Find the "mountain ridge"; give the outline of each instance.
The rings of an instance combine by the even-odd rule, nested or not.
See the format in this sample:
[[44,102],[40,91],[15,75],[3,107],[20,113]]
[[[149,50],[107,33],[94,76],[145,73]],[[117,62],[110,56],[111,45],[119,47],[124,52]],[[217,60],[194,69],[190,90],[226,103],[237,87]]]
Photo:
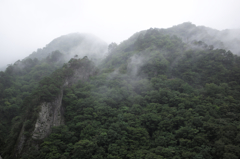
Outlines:
[[[111,43],[108,47],[108,53],[105,55],[106,45],[101,43],[97,49],[93,49],[92,45],[85,45],[76,49],[84,54],[79,55],[74,53],[66,59],[66,52],[54,51],[44,55],[42,59],[33,58],[27,58],[7,67],[6,72],[0,72],[0,152],[4,159],[11,158],[40,158],[89,158],[120,158],[125,159],[142,158],[179,159],[198,158],[217,159],[238,158],[240,150],[239,108],[240,98],[240,57],[225,48],[232,37],[224,41],[220,38],[212,38],[213,33],[222,36],[222,32],[202,27],[198,27],[190,23],[185,23],[166,29],[151,28],[134,34],[128,39],[119,44]],[[92,60],[87,58],[89,51],[93,50],[102,55],[100,60]],[[64,113],[51,113],[55,107],[50,103],[58,99],[58,107]],[[54,125],[52,118],[63,118],[65,123]],[[37,134],[38,127],[41,133],[46,130],[47,133]],[[68,63],[64,62],[69,59]],[[39,135],[38,139],[34,138]]]

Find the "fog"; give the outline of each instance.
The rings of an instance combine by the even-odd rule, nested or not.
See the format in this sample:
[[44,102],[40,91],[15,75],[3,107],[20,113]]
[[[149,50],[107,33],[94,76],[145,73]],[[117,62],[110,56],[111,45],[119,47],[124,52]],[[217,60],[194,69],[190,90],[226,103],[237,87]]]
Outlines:
[[108,43],[114,42],[119,43],[127,39],[136,32],[151,28],[167,28],[185,22],[189,21],[197,25],[202,25],[220,30],[229,29],[235,29],[240,28],[240,21],[238,20],[240,13],[240,1],[238,0],[186,0],[171,0],[165,1],[157,0],[139,1],[133,0],[129,1],[125,0],[114,0],[116,1],[104,0],[99,1],[97,0],[38,0],[34,1],[26,0],[0,0],[0,68],[24,58],[39,48],[43,48],[54,39],[62,35],[76,32],[93,34]]

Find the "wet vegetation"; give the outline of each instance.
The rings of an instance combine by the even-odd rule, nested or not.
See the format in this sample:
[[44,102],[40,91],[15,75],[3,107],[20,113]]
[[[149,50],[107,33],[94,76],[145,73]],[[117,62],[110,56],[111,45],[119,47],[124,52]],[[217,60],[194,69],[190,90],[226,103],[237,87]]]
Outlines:
[[[58,127],[53,127],[52,132],[46,139],[38,141],[39,147],[30,147],[18,158],[29,159],[59,159],[71,158],[98,159],[209,159],[239,159],[240,153],[240,57],[227,50],[215,47],[207,42],[196,40],[186,43],[180,35],[189,29],[187,24],[185,29],[171,30],[151,29],[137,33],[119,45],[113,43],[109,45],[109,51],[107,56],[98,67],[97,74],[84,82],[80,80],[76,83],[63,90],[63,102],[65,124]],[[14,158],[13,150],[23,123],[29,131],[34,126],[35,118],[28,118],[38,105],[36,98],[43,101],[51,101],[56,95],[63,84],[64,76],[70,76],[75,67],[81,67],[84,59],[72,58],[67,65],[60,62],[62,53],[56,51],[46,58],[41,60],[29,58],[9,66],[5,72],[0,72],[0,152],[4,158]]]

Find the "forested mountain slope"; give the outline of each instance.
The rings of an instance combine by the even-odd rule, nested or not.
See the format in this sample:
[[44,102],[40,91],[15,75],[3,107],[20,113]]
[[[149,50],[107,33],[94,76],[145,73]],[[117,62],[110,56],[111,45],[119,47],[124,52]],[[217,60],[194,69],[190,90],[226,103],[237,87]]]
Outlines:
[[64,62],[62,61],[63,54],[58,51],[54,51],[46,58],[42,60],[34,59],[27,59],[20,61],[15,62],[13,65],[8,66],[5,72],[0,72],[0,130],[0,137],[1,147],[5,147],[6,138],[9,134],[11,127],[16,123],[15,120],[20,114],[20,105],[22,105],[24,99],[30,95],[33,90],[37,87],[39,81],[45,77],[49,75],[56,69],[62,66]]
[[[84,57],[84,54],[89,55],[96,64],[99,61],[103,58],[107,48],[107,44],[99,39],[91,35],[83,34],[68,34],[70,35],[63,36],[54,40],[44,48],[39,50],[23,60],[22,61],[18,60],[13,64],[9,65],[5,71],[0,73],[0,149],[0,155],[3,151],[2,148],[6,148],[6,141],[11,147],[15,143],[14,139],[18,136],[19,132],[14,129],[11,134],[9,133],[11,128],[16,127],[22,124],[19,119],[22,118],[22,114],[21,107],[25,98],[31,95],[31,94],[38,86],[40,81],[57,69],[61,68],[65,62],[72,58]],[[98,56],[94,55],[97,53],[100,55]],[[61,53],[59,50],[65,51]],[[11,142],[8,142],[9,140],[10,137]]]
[[[1,96],[1,113],[7,116],[2,116],[0,137],[2,144],[1,153],[4,158],[24,158],[28,159],[57,158],[70,158],[99,159],[103,158],[126,159],[198,159],[236,159],[240,158],[240,64],[240,57],[230,52],[222,39],[210,38],[209,28],[195,26],[188,23],[166,29],[151,29],[139,32],[135,34],[127,40],[118,45],[114,43],[109,45],[107,57],[97,67],[87,58],[73,58],[67,63],[38,80],[30,76],[28,80],[37,83],[25,97],[20,96],[20,84],[16,83],[16,79],[21,79],[24,84],[25,76],[9,74],[10,66],[5,72],[1,72],[1,82],[6,82],[0,87],[5,96]],[[53,103],[59,96],[59,92],[61,96],[61,101],[63,123],[52,127],[50,134],[37,138],[35,131],[40,120],[43,109],[42,103]],[[187,41],[183,38],[191,34],[192,30],[196,30]],[[18,145],[22,143],[23,150],[19,152]],[[92,72],[85,80],[82,75]],[[24,136],[26,142],[21,142],[21,136]],[[66,83],[66,79],[72,79],[70,84]],[[207,38],[196,38],[203,32],[202,37]],[[11,113],[12,109],[16,111],[15,115]],[[5,128],[8,122],[13,124]],[[14,98],[17,102],[12,106]],[[221,41],[225,47],[220,47]],[[8,136],[7,140],[4,136]]]

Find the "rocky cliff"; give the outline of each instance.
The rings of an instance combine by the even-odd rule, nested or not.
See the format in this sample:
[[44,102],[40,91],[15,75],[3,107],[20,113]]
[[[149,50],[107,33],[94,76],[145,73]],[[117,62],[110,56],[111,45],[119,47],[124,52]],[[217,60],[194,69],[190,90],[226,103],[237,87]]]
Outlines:
[[[47,137],[51,132],[53,126],[59,126],[63,124],[64,124],[64,109],[62,105],[63,92],[66,87],[70,87],[73,83],[74,84],[80,80],[82,81],[86,81],[92,76],[96,74],[96,70],[93,64],[89,61],[87,57],[86,57],[81,60],[79,59],[74,59],[71,64],[71,62],[69,63],[68,68],[71,68],[70,71],[73,71],[72,75],[66,77],[58,95],[50,102],[42,102],[39,106],[41,107],[40,108],[36,122],[34,126],[34,130],[32,131],[31,136],[27,138],[25,134],[24,133],[24,126],[23,126],[17,141],[15,155],[16,158],[24,151],[25,147],[30,147],[35,146],[36,148],[38,147],[38,143],[37,141],[41,140]],[[77,62],[79,64],[76,66]]]
[[54,126],[59,126],[63,124],[64,124],[64,117],[63,115],[64,111],[62,106],[62,102],[63,92],[64,88],[68,87],[77,82],[80,80],[82,81],[86,81],[88,80],[90,76],[94,75],[95,71],[94,67],[89,67],[89,65],[82,65],[82,66],[74,70],[73,76],[66,78],[65,82],[61,89],[61,91],[57,97],[51,102],[45,102],[41,104],[41,111],[39,112],[39,116],[36,122],[34,132],[33,130],[32,138],[35,139],[43,139],[48,136],[51,132],[51,128]]
[[34,130],[32,136],[33,139],[43,139],[49,135],[53,126],[58,126],[64,123],[63,113],[62,102],[63,91],[62,89],[60,93],[53,102],[45,102],[41,104],[41,111],[39,112],[39,116],[36,122]]

